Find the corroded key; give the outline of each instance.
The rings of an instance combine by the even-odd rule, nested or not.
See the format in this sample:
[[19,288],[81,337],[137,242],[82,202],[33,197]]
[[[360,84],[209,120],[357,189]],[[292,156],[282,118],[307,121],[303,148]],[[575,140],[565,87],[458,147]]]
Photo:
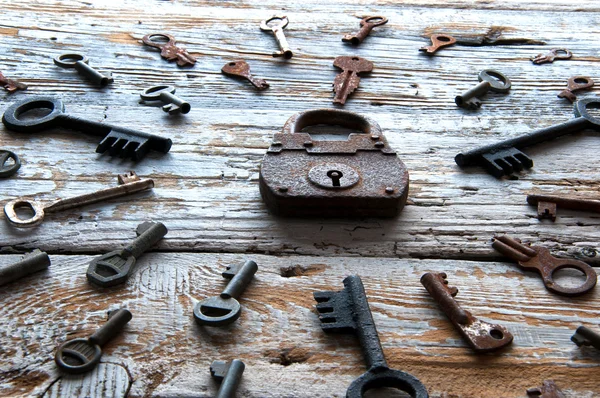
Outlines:
[[[279,46],[280,51],[274,52],[272,54],[273,57],[283,57],[288,59],[292,58],[293,54],[288,44],[283,31],[289,23],[287,16],[274,16],[270,18],[261,22],[260,29],[263,31],[268,31],[273,33]],[[280,21],[280,22],[272,26],[267,25],[273,21]]]
[[419,51],[424,52],[428,55],[431,55],[438,51],[439,49],[450,46],[456,43],[457,40],[452,36],[444,34],[435,34],[430,37],[432,44],[431,46],[424,46],[419,49]]
[[550,195],[543,195],[531,194],[527,196],[527,202],[531,205],[536,205],[537,207],[538,219],[548,218],[555,222],[557,208],[561,208],[600,213],[600,200],[586,199],[582,199],[562,196]]
[[545,54],[541,54],[541,53],[536,56],[531,58],[531,61],[535,64],[551,63],[555,60],[565,60],[570,59],[573,55],[571,51],[565,48],[553,48],[549,52]]
[[64,68],[72,68],[76,69],[78,73],[84,76],[97,85],[101,87],[104,87],[110,83],[115,82],[110,72],[105,75],[97,71],[88,65],[89,61],[87,56],[75,53],[69,53],[67,54],[63,54],[54,58],[54,63],[58,66]]
[[168,231],[165,225],[159,222],[145,222],[138,225],[136,230],[137,238],[130,244],[123,249],[113,251],[96,258],[90,262],[86,275],[88,280],[92,283],[104,287],[114,286],[125,282],[129,275],[138,258],[166,235]]
[[241,360],[235,359],[230,362],[216,360],[211,363],[210,370],[211,376],[221,384],[217,394],[215,398],[235,398],[235,393],[240,383],[242,375],[245,369],[245,365]]
[[347,97],[358,87],[360,80],[359,74],[371,72],[373,68],[373,63],[370,61],[360,57],[352,56],[340,56],[335,59],[333,65],[343,70],[342,72],[336,76],[333,86],[333,90],[335,93],[333,103],[345,104]]
[[261,79],[254,78],[250,72],[250,68],[247,62],[243,60],[238,60],[229,62],[223,66],[221,70],[223,74],[236,77],[241,77],[247,79],[253,86],[259,90],[263,90],[269,88],[269,84],[265,80]]
[[[4,208],[4,212],[9,222],[16,227],[32,227],[38,225],[43,221],[45,214],[58,212],[123,196],[155,187],[153,179],[140,179],[133,171],[128,174],[118,175],[119,186],[104,189],[91,193],[65,199],[61,199],[46,205],[36,201],[21,198],[8,202]],[[33,213],[33,217],[22,219],[15,210],[20,208],[30,209]]]
[[[161,33],[146,34],[142,39],[143,43],[151,47],[158,48],[161,52],[160,56],[169,61],[173,61],[175,60],[178,66],[193,66],[196,62],[196,58],[189,54],[186,49],[176,46],[177,43],[175,39],[172,35]],[[164,43],[153,41],[154,37],[167,41]]]
[[328,332],[357,334],[368,370],[352,382],[347,391],[346,398],[360,398],[369,390],[386,387],[393,387],[407,393],[414,398],[428,398],[427,388],[416,378],[405,372],[389,368],[383,351],[369,306],[362,281],[359,276],[349,276],[344,279],[344,289],[338,292],[326,291],[316,292],[312,295],[318,303],[316,306],[323,331]]
[[480,83],[463,94],[455,97],[455,102],[457,106],[470,109],[478,109],[481,105],[481,100],[478,98],[490,91],[501,93],[508,93],[511,87],[511,83],[510,79],[498,71],[487,69],[480,72],[478,76]]
[[577,327],[575,334],[570,338],[578,347],[585,346],[592,346],[599,350],[600,350],[600,333],[597,333],[590,329],[584,326]]
[[0,286],[4,285],[24,277],[28,275],[45,269],[49,267],[51,263],[47,253],[43,252],[36,248],[33,252],[27,254],[19,261],[13,264],[0,267]]
[[345,35],[342,39],[343,42],[349,42],[354,45],[359,45],[370,33],[374,27],[381,26],[387,23],[388,19],[383,16],[370,16],[362,19],[359,24],[361,28],[357,33],[353,34],[349,34]]
[[60,345],[55,355],[55,362],[60,369],[68,373],[75,374],[83,373],[92,370],[100,361],[102,353],[101,347],[116,335],[132,318],[131,312],[125,309],[120,309],[115,311],[109,312],[109,318],[105,325],[104,325],[88,338],[79,338],[68,341]]
[[162,108],[164,111],[170,114],[180,113],[185,114],[191,110],[191,105],[182,99],[174,95],[176,91],[175,87],[166,85],[159,85],[148,88],[140,94],[141,99],[139,103],[144,104],[147,102],[160,101],[165,104]]
[[13,79],[10,79],[6,77],[0,71],[0,84],[4,89],[10,93],[12,93],[18,90],[26,90],[28,86],[25,84]]
[[226,271],[222,273],[223,277],[230,280],[226,287],[219,296],[211,297],[197,303],[194,309],[194,317],[197,322],[202,325],[215,326],[221,326],[229,324],[237,320],[241,314],[241,306],[237,300],[251,281],[258,268],[257,264],[253,261],[249,260],[242,265],[236,265],[228,266]]
[[511,344],[513,340],[513,335],[503,326],[496,324],[492,324],[480,320],[467,311],[461,308],[454,298],[458,292],[457,287],[449,287],[446,279],[447,275],[444,273],[426,273],[421,278],[421,282],[432,297],[438,304],[446,315],[473,349],[478,352],[487,352],[497,350]]
[[560,98],[567,98],[571,103],[575,102],[577,98],[574,92],[577,91],[593,87],[595,82],[590,78],[585,76],[575,76],[568,79],[567,89],[560,92],[557,96]]

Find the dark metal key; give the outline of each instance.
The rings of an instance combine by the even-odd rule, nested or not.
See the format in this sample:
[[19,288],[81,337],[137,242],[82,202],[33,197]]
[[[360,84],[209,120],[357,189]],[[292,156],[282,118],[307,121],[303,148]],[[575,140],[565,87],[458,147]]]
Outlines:
[[588,346],[592,346],[599,350],[600,350],[600,333],[595,332],[592,330],[584,326],[577,327],[575,334],[570,338],[579,348],[583,345]]
[[370,33],[374,27],[381,26],[387,23],[388,19],[383,16],[371,16],[363,18],[360,22],[360,29],[357,33],[345,35],[342,39],[343,42],[349,42],[356,46],[360,44]]
[[148,88],[140,94],[141,99],[140,103],[144,104],[147,102],[160,101],[166,104],[162,107],[163,111],[173,114],[178,113],[187,114],[191,109],[191,105],[182,99],[174,95],[176,91],[175,87],[166,85],[159,85]]
[[222,273],[223,277],[230,280],[223,292],[218,296],[210,297],[198,303],[194,309],[194,317],[197,322],[202,325],[215,326],[221,326],[229,324],[237,320],[241,314],[241,307],[237,299],[243,292],[252,279],[258,268],[257,264],[253,261],[249,260],[242,265],[236,265],[228,266],[226,271]]
[[386,387],[393,387],[405,392],[414,398],[427,398],[428,394],[424,385],[415,377],[405,372],[389,368],[383,351],[369,306],[362,281],[359,276],[349,276],[344,279],[344,289],[338,292],[328,291],[315,292],[314,297],[317,302],[316,309],[320,313],[319,317],[323,331],[328,332],[357,334],[367,366],[367,371],[352,382],[347,391],[346,398],[361,398],[367,390]]
[[589,114],[588,108],[600,108],[600,99],[591,98],[577,101],[574,107],[575,117],[566,122],[541,129],[493,144],[484,146],[456,155],[455,162],[461,167],[478,165],[484,167],[489,173],[498,178],[532,167],[533,163],[532,159],[519,150],[533,145],[587,129],[600,130],[600,119]]
[[22,278],[28,275],[45,269],[49,267],[51,263],[47,253],[43,252],[36,248],[33,252],[27,254],[19,261],[13,264],[1,267],[0,268],[0,286],[1,286]]
[[347,97],[358,87],[360,80],[359,74],[371,72],[373,68],[373,63],[366,59],[354,56],[340,56],[334,59],[334,65],[342,70],[342,72],[336,76],[333,86],[333,91],[335,92],[334,103],[345,104]]
[[68,373],[75,374],[83,373],[92,370],[100,361],[102,353],[101,347],[116,335],[132,318],[131,312],[125,309],[120,309],[109,313],[109,318],[105,325],[104,325],[88,338],[79,338],[68,341],[60,345],[55,355],[55,362],[60,369]]
[[269,88],[269,84],[265,80],[261,79],[254,78],[250,72],[250,68],[247,62],[243,60],[238,60],[229,62],[223,66],[221,70],[223,74],[230,76],[238,77],[242,77],[248,80],[255,88],[259,90],[263,90]]
[[221,383],[221,385],[215,398],[235,398],[235,393],[240,383],[242,375],[245,369],[245,365],[241,360],[235,359],[230,362],[216,360],[212,362],[210,368],[211,376],[216,380]]
[[478,109],[481,105],[481,100],[478,98],[490,91],[501,93],[508,93],[510,89],[511,85],[510,79],[498,71],[488,69],[480,72],[478,76],[480,83],[463,94],[455,97],[455,102],[457,106],[470,109]]
[[103,287],[107,287],[117,285],[125,282],[129,275],[138,258],[166,235],[168,231],[164,224],[157,222],[145,222],[138,225],[136,232],[138,237],[131,243],[123,249],[110,252],[92,260],[89,265],[86,275],[88,280],[93,283]]
[[73,68],[77,70],[79,74],[83,75],[95,84],[101,87],[104,87],[110,83],[115,82],[110,72],[104,75],[88,65],[89,61],[88,57],[84,55],[75,53],[70,53],[68,54],[63,54],[54,58],[54,63],[58,66],[64,68]]
[[[32,133],[58,127],[75,130],[82,131],[88,134],[104,137],[96,149],[97,154],[107,152],[112,156],[119,156],[123,158],[130,158],[135,161],[141,160],[150,150],[166,153],[170,150],[172,143],[170,139],[126,128],[84,119],[65,113],[64,103],[59,99],[54,97],[31,97],[12,104],[5,112],[2,119],[3,123],[9,130],[26,133]],[[37,118],[19,119],[22,113],[33,110],[50,110],[49,114]]]

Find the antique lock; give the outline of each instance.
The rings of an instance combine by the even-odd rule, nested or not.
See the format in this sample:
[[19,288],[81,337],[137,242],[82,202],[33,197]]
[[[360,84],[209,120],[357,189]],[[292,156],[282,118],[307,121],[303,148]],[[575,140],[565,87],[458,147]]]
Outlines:
[[[347,111],[331,109],[318,109],[298,113],[290,118],[283,127],[282,133],[275,133],[273,141],[262,162],[259,179],[261,196],[271,211],[277,215],[292,216],[365,216],[392,217],[402,210],[408,196],[409,176],[406,167],[389,145],[382,133],[380,126],[372,119]],[[334,125],[359,130],[363,133],[350,133],[346,141],[332,140],[314,140],[309,133],[301,132],[302,128],[319,125]]]

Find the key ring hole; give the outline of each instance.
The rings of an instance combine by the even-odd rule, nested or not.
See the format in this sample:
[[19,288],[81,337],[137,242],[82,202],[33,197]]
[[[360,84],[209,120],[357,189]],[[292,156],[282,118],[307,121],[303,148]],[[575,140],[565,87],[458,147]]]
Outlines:
[[567,50],[563,49],[556,49],[554,52],[555,55],[567,55],[570,53]]
[[279,27],[279,26],[284,24],[284,17],[274,17],[267,21],[266,24],[269,28],[274,28]]
[[410,394],[398,388],[392,387],[379,387],[368,390],[363,394],[363,398],[383,398],[381,397],[390,398],[408,398],[412,397]]
[[287,16],[274,16],[270,18],[261,22],[260,28],[263,30],[268,31],[272,31],[276,29],[284,29],[289,23]]
[[382,25],[388,22],[387,18],[386,18],[382,16],[374,16],[364,19],[364,21],[370,23],[374,25]]
[[583,286],[587,279],[587,275],[581,270],[572,266],[566,266],[559,269],[556,269],[551,275],[552,280],[554,281],[554,285],[564,289],[575,289]]
[[583,85],[587,85],[590,81],[589,79],[581,77],[578,77],[573,80],[576,84]]
[[161,45],[161,46],[165,45],[171,41],[170,37],[164,34],[152,34],[148,36],[148,41],[149,41],[154,44]]
[[36,121],[45,117],[52,113],[54,107],[52,103],[43,103],[39,107],[35,107],[28,109],[18,109],[15,113],[16,118],[20,121]]
[[501,340],[504,338],[504,334],[501,330],[495,329],[491,329],[489,332],[490,336],[495,339],[497,340]]
[[233,67],[234,66],[236,65],[236,62],[230,62],[228,65]]
[[231,309],[218,308],[202,305],[200,307],[200,312],[204,315],[208,317],[214,318],[218,318],[226,316],[230,314],[233,310]]
[[440,35],[441,36],[437,36],[434,38],[438,41],[443,42],[449,42],[452,40],[449,37]]
[[58,56],[54,58],[54,63],[58,66],[65,68],[74,68],[77,62],[82,62],[87,64],[90,60],[84,55],[76,53],[69,53],[67,54],[63,54]]

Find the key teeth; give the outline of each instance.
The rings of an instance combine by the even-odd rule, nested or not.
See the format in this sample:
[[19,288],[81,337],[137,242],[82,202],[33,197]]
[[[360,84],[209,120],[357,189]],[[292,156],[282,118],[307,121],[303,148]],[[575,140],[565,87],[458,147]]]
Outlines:
[[577,333],[576,333],[571,337],[571,341],[577,345],[579,347],[583,346],[583,345],[587,346],[591,345],[591,342],[584,337],[580,335]]
[[314,299],[319,303],[321,303],[326,302],[331,300],[337,292],[331,291],[322,291],[318,292],[314,292],[313,295]]
[[98,153],[103,153],[107,151],[117,140],[117,137],[111,136],[109,133],[98,145],[96,149],[97,154]]
[[228,369],[228,365],[226,361],[218,360],[214,360],[210,366],[210,372],[212,377],[214,378],[218,381],[222,381],[226,374]]

